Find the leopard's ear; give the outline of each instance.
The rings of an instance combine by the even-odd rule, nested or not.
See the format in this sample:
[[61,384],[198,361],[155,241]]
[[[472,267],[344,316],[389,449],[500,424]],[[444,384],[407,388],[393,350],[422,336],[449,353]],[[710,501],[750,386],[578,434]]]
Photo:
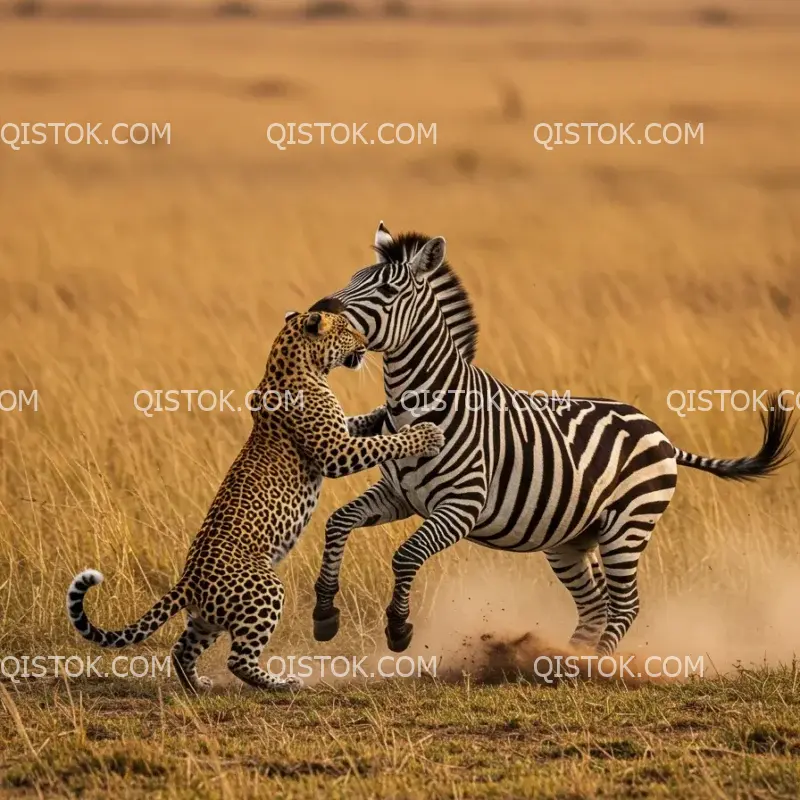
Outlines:
[[318,312],[310,312],[307,316],[303,324],[304,333],[312,337],[317,337],[322,333],[324,325],[322,315]]
[[287,311],[284,317],[284,321],[287,322],[300,314],[296,311]]

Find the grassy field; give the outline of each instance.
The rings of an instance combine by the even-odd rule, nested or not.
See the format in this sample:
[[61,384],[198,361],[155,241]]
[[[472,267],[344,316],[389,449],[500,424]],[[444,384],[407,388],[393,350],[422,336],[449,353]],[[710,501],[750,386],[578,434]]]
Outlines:
[[[97,655],[68,627],[62,597],[74,572],[91,565],[107,575],[87,604],[97,623],[111,627],[138,615],[176,579],[191,538],[250,427],[246,412],[188,410],[144,416],[133,405],[139,390],[207,389],[240,398],[256,384],[285,310],[306,308],[368,262],[376,223],[447,237],[450,259],[474,299],[481,328],[477,363],[518,388],[613,396],[638,404],[681,448],[722,456],[748,455],[761,441],[757,413],[727,409],[677,415],[666,403],[671,390],[800,388],[800,102],[793,81],[800,63],[800,13],[781,3],[732,6],[735,15],[628,15],[588,2],[579,17],[544,16],[529,24],[453,25],[364,21],[330,24],[3,21],[0,27],[0,122],[170,123],[170,144],[0,147],[0,390],[37,392],[38,406],[0,413],[0,656]],[[655,533],[640,570],[643,610],[623,646],[626,653],[705,657],[705,679],[630,686],[603,680],[548,686],[480,681],[480,674],[454,680],[318,681],[295,697],[260,697],[225,679],[225,642],[210,651],[203,667],[221,683],[210,697],[189,700],[169,678],[0,682],[0,794],[207,796],[582,797],[796,797],[800,792],[800,697],[793,659],[799,639],[800,561],[797,462],[772,479],[757,485],[724,485],[707,475],[682,473],[676,498]],[[545,651],[566,641],[574,621],[571,602],[540,558],[491,553],[464,543],[439,556],[420,573],[413,596],[414,655],[441,655],[449,674],[484,663],[487,633],[504,642],[532,630]],[[343,571],[342,632],[326,646],[311,639],[311,610],[325,517],[375,479],[371,474],[326,484],[317,517],[281,570],[289,599],[270,653],[381,657],[392,550],[413,530],[414,521],[354,534]],[[640,134],[649,122],[704,123],[704,144],[540,147],[532,139],[538,122],[631,122]],[[292,121],[437,125],[436,144],[274,147],[265,138],[270,123]],[[370,372],[336,374],[332,382],[349,413],[364,412],[382,401],[377,357]],[[181,627],[175,620],[130,655],[165,656]]]
[[[37,792],[89,797],[167,796],[172,797],[440,797],[473,798],[542,797],[573,798],[598,797],[797,798],[800,733],[797,710],[798,672],[759,670],[731,679],[628,691],[610,691],[607,685],[584,684],[552,690],[512,684],[501,687],[393,682],[350,688],[345,694],[331,687],[308,689],[295,697],[259,698],[243,691],[191,701],[164,687],[72,684],[70,696],[65,685],[22,691],[16,698],[18,715],[30,741],[5,757],[3,787],[8,794]],[[14,735],[14,721],[0,719],[2,735]]]

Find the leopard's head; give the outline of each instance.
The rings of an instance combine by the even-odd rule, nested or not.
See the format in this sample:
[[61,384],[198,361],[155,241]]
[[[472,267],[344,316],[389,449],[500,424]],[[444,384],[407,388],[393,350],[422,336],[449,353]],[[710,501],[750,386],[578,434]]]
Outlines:
[[287,357],[300,354],[291,352],[293,348],[301,348],[313,365],[323,373],[327,373],[341,365],[355,370],[361,366],[367,350],[367,340],[361,333],[353,329],[345,317],[337,313],[312,311],[304,313],[294,312],[287,313],[285,319],[285,330],[287,334],[284,344],[287,348]]

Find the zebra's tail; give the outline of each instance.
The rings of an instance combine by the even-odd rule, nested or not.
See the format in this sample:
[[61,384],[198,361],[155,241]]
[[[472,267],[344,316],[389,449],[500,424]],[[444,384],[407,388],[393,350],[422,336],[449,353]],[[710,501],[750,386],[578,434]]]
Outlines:
[[759,451],[754,455],[736,459],[721,459],[699,456],[675,447],[677,463],[684,466],[705,471],[724,479],[739,481],[747,481],[771,475],[788,461],[792,455],[790,441],[795,427],[791,423],[791,413],[784,408],[780,402],[780,393],[773,393],[768,398],[768,412],[760,414],[764,431],[763,442]]
[[80,573],[73,579],[66,596],[66,606],[69,619],[82,637],[102,647],[119,648],[142,642],[162,626],[175,614],[188,605],[189,600],[181,581],[158,601],[137,621],[118,631],[110,631],[99,628],[92,624],[84,610],[84,598],[89,589],[103,581],[103,575],[95,570],[88,569]]

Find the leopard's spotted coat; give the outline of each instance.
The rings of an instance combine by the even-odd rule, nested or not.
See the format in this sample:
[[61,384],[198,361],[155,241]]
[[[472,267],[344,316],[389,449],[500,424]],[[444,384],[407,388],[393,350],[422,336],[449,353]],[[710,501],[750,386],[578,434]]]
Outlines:
[[103,647],[122,647],[142,642],[183,608],[188,610],[186,628],[173,649],[173,663],[183,684],[195,690],[210,687],[210,679],[198,675],[196,663],[200,654],[226,630],[232,639],[228,668],[240,679],[256,687],[274,689],[301,685],[296,678],[279,679],[259,667],[259,659],[280,618],[285,590],[273,567],[291,550],[315,510],[323,478],[346,476],[391,460],[436,455],[445,441],[440,431],[431,423],[406,428],[392,435],[378,435],[385,412],[383,408],[362,417],[347,418],[327,382],[327,374],[338,365],[358,366],[366,351],[364,337],[351,329],[343,317],[328,313],[290,314],[271,350],[263,379],[255,393],[252,433],[227,474],[188,553],[185,568],[176,585],[139,620],[116,632],[95,627],[84,612],[84,596],[90,587],[102,581],[102,574],[89,569],[76,576],[67,592],[67,610],[72,623],[84,638]]

